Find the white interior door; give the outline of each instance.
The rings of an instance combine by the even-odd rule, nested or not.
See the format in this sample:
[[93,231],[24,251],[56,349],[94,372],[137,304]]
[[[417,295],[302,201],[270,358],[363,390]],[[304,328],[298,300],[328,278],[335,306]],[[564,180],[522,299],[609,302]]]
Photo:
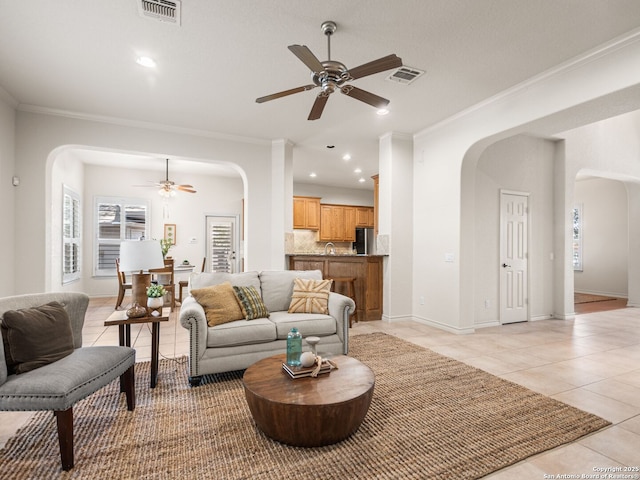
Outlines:
[[206,216],[206,252],[205,272],[219,272],[234,273],[239,271],[238,260],[239,243],[238,220],[237,216]]
[[500,320],[502,324],[509,323],[527,321],[529,317],[528,307],[529,303],[528,280],[528,217],[529,213],[528,202],[528,194],[524,193],[501,192],[501,206],[500,273]]

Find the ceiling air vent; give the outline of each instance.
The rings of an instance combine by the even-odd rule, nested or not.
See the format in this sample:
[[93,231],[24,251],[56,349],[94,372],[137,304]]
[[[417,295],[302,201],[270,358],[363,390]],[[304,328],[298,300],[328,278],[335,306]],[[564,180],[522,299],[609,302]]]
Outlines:
[[181,4],[179,0],[138,0],[140,14],[145,17],[151,17],[163,21],[178,24],[179,26],[181,18],[180,19]]
[[401,66],[390,74],[387,78],[387,80],[407,85],[411,83],[426,72],[412,67]]

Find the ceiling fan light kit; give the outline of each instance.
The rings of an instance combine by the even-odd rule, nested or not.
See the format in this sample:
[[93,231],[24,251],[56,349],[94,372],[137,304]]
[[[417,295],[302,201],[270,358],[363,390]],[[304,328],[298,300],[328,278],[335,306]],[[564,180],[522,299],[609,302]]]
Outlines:
[[155,183],[152,185],[136,185],[141,186],[159,187],[158,194],[165,198],[175,197],[178,191],[190,193],[196,193],[196,191],[192,185],[186,184],[177,184],[174,182],[169,180],[168,173],[168,164],[169,160],[167,157],[166,162],[166,172],[165,179]]
[[317,96],[307,120],[316,120],[321,117],[329,96],[337,90],[350,97],[368,104],[378,109],[384,108],[389,104],[389,100],[346,83],[367,76],[402,66],[402,59],[394,54],[372,61],[349,70],[343,63],[331,59],[331,37],[338,27],[334,21],[324,21],[321,26],[322,32],[327,36],[328,53],[326,61],[320,62],[306,45],[289,45],[289,50],[301,60],[311,71],[311,77],[313,84],[298,87],[255,99],[258,104],[286,96],[320,87],[320,91]]

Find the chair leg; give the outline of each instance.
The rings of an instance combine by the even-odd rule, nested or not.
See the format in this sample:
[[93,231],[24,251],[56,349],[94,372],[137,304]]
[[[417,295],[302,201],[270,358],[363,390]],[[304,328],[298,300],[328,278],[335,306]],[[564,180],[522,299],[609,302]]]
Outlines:
[[126,396],[127,403],[127,407],[129,411],[133,411],[135,408],[136,399],[135,398],[135,382],[134,365],[125,371],[121,377],[122,382]]
[[62,411],[54,411],[57,423],[57,428],[61,459],[62,468],[64,471],[68,471],[74,467],[74,456],[73,433],[73,411],[71,406],[69,409]]
[[121,306],[122,303],[124,298],[125,290],[122,288],[119,289],[119,290],[115,308],[116,309]]

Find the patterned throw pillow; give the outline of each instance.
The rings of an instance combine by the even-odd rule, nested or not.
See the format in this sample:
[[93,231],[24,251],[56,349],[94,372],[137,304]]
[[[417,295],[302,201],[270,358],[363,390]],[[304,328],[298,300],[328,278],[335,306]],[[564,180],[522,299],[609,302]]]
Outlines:
[[328,314],[328,301],[332,280],[316,280],[297,278],[294,281],[294,286],[292,298],[288,311],[290,313],[315,313]]
[[232,286],[230,282],[224,282],[220,284],[198,289],[191,290],[191,294],[204,309],[208,325],[211,327],[245,318],[236,297]]
[[269,318],[269,312],[264,304],[260,295],[256,288],[252,286],[245,287],[237,286],[233,286],[234,292],[241,307],[245,320],[251,320],[259,318]]

